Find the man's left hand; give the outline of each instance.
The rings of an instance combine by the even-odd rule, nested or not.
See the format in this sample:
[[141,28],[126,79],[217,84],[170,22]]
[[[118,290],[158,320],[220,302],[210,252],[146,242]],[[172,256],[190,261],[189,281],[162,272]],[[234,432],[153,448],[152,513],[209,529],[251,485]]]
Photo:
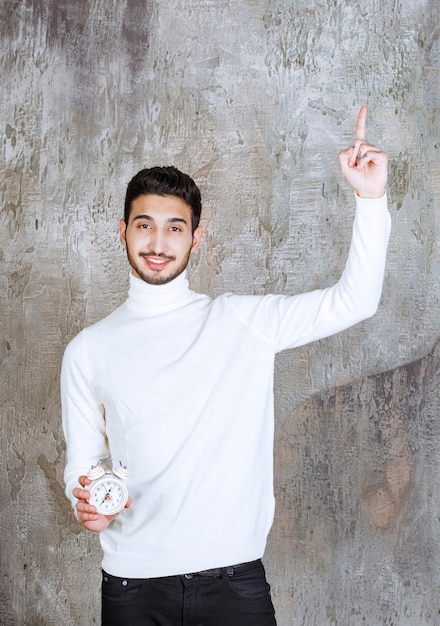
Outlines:
[[366,142],[366,121],[367,109],[364,105],[360,110],[357,122],[355,139],[350,147],[340,152],[338,156],[342,173],[343,173],[347,181],[360,197],[365,198],[378,198],[383,196],[387,179],[387,155],[379,148]]

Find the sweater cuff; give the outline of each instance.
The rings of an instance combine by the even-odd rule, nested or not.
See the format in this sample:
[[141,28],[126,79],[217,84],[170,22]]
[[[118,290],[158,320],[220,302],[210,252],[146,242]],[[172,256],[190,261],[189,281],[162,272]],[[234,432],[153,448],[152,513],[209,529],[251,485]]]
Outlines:
[[383,195],[379,198],[361,198],[355,191],[356,208],[364,208],[368,210],[376,209],[380,210],[387,209],[387,195],[386,190]]

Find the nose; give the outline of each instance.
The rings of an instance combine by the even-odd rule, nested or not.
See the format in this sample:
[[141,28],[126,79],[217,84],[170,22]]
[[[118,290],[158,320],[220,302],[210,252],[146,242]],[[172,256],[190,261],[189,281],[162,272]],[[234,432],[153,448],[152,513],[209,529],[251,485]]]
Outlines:
[[149,241],[149,251],[157,255],[165,254],[167,247],[165,234],[158,229],[151,234]]

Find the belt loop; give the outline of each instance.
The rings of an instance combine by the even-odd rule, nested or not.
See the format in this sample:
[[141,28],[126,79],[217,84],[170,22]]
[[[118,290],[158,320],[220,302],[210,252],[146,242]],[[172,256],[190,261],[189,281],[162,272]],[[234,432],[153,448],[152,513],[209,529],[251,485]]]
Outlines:
[[234,574],[234,568],[233,566],[230,566],[226,567],[226,572],[229,577],[232,577]]

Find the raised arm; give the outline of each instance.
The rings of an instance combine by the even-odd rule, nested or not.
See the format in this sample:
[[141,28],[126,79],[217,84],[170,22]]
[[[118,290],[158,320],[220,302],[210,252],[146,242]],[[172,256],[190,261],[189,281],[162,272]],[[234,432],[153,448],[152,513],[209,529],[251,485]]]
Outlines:
[[342,172],[350,185],[356,192],[356,210],[351,244],[346,266],[339,281],[331,287],[293,296],[269,295],[262,299],[247,297],[239,303],[243,319],[252,319],[252,327],[276,352],[300,346],[337,333],[375,314],[380,301],[391,222],[387,207],[385,188],[387,180],[387,156],[382,150],[366,142],[366,107],[361,107],[356,126],[356,136],[351,146],[338,154]]
[[360,109],[357,121],[355,138],[351,146],[346,149],[341,151],[338,156],[341,170],[347,181],[355,191],[359,197],[372,199],[382,197],[385,191],[385,187],[387,180],[387,155],[379,148],[367,142],[366,135],[366,123],[367,109],[365,105]]

